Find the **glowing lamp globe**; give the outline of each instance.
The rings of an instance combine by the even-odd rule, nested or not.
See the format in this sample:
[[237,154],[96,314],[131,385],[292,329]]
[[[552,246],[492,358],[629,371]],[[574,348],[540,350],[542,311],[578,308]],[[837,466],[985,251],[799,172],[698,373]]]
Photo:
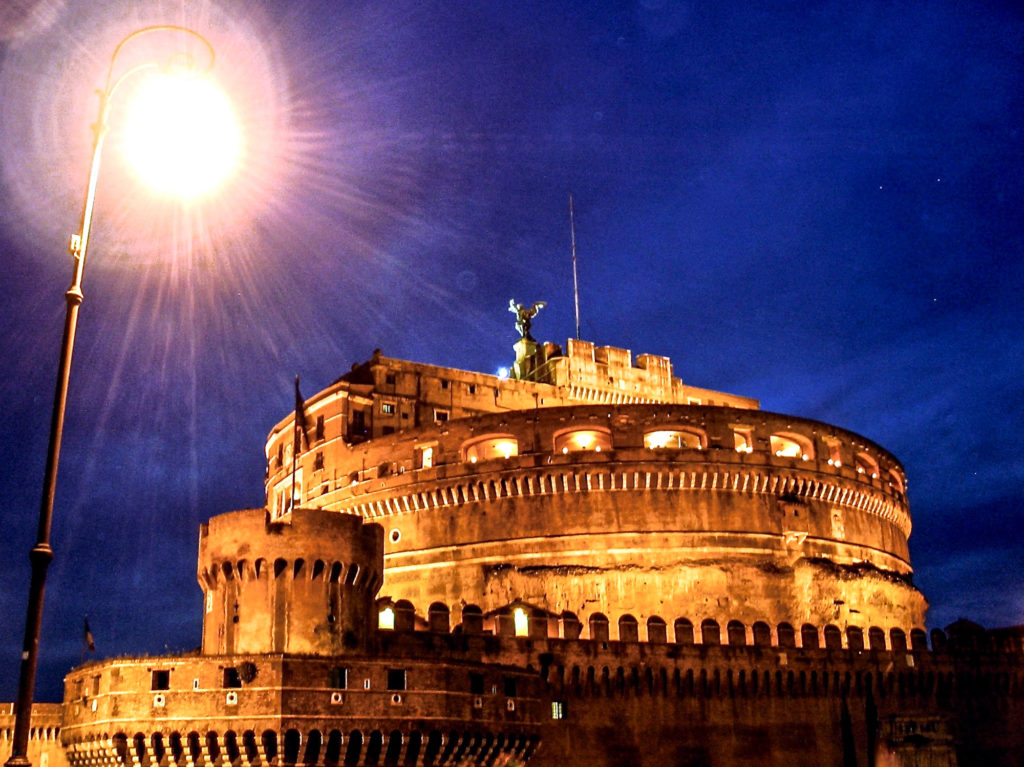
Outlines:
[[200,196],[216,188],[237,163],[240,152],[240,131],[230,104],[222,92],[209,79],[172,74],[162,74],[147,78],[135,98],[126,121],[125,150],[130,164],[143,181],[159,192],[182,197]]

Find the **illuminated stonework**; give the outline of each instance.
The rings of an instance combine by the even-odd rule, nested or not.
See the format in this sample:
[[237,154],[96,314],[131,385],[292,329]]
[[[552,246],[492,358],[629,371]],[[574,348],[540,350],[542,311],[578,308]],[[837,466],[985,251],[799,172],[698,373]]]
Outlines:
[[716,765],[799,767],[855,763],[913,766],[1023,765],[1024,654],[1020,629],[987,632],[965,621],[926,634],[924,597],[912,586],[908,544],[911,527],[903,469],[893,455],[861,436],[824,423],[761,411],[754,400],[687,386],[673,377],[668,359],[607,348],[571,341],[564,356],[551,344],[537,345],[513,380],[389,359],[379,354],[303,404],[303,430],[291,415],[276,425],[267,442],[267,507],[214,516],[200,531],[198,581],[204,595],[202,649],[192,654],[93,661],[68,674],[59,728],[51,710],[40,713],[38,752],[65,764],[53,750],[58,732],[69,767],[291,767],[390,766],[566,767]]
[[[297,465],[302,478],[298,504],[359,515],[386,526],[384,594],[419,605],[442,603],[456,616],[467,605],[489,612],[520,598],[581,628],[588,638],[593,615],[609,622],[613,640],[620,622],[741,622],[749,634],[755,622],[838,629],[845,638],[850,628],[910,631],[924,627],[926,601],[912,585],[907,541],[911,528],[902,467],[892,455],[859,435],[819,422],[760,411],[755,400],[686,387],[671,377],[668,360],[643,356],[646,368],[632,368],[627,350],[603,349],[600,358],[608,361],[598,374],[592,346],[569,342],[574,357],[547,358],[553,382],[511,381],[389,359],[379,355],[304,404],[310,444]],[[292,464],[276,458],[294,438],[294,419],[285,419],[268,438],[268,505],[277,515],[286,512]],[[579,370],[590,371],[585,385],[572,384]],[[431,417],[443,404],[446,419]]]

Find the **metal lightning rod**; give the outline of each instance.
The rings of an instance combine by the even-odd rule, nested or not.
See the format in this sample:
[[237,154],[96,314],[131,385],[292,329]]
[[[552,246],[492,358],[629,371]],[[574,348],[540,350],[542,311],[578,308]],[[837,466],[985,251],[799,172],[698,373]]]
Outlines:
[[570,191],[569,198],[570,226],[571,230],[571,247],[573,274],[574,290],[574,297],[576,328],[576,339],[581,340],[580,316],[579,303],[577,268],[576,245],[574,222],[574,210],[572,193]]

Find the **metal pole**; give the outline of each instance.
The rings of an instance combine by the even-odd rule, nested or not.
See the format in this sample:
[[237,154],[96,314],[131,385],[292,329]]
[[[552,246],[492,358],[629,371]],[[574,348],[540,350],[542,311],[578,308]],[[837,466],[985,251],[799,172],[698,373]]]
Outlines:
[[71,284],[65,293],[66,311],[51,420],[36,544],[29,553],[32,570],[21,663],[11,757],[6,761],[6,767],[24,767],[28,765],[27,750],[35,683],[47,569],[53,558],[50,537],[60,451],[79,308],[83,299],[81,284],[91,224],[104,135],[106,131],[107,95],[103,93],[97,123],[93,128],[95,133],[89,178],[80,234],[72,237],[71,244],[73,267]]
[[137,36],[154,31],[179,31],[199,39],[210,51],[210,68],[213,63],[213,51],[208,41],[196,32],[182,27],[162,25],[140,29],[124,38],[115,49],[109,67],[104,89],[99,92],[100,103],[97,121],[93,127],[94,135],[88,183],[79,234],[73,235],[70,243],[73,265],[71,284],[65,293],[66,311],[51,420],[36,543],[30,552],[31,578],[19,678],[11,756],[5,763],[5,767],[32,767],[27,757],[45,590],[47,569],[53,558],[50,537],[64,419],[79,309],[83,299],[81,286],[93,214],[103,141],[106,133],[111,98],[118,85],[135,72],[156,65],[148,64],[131,68],[111,84],[116,57],[124,44]]
[[579,298],[577,271],[576,240],[575,234],[573,197],[571,193],[569,195],[569,205],[571,232],[571,249],[573,273],[575,315],[576,325],[576,339],[581,340]]

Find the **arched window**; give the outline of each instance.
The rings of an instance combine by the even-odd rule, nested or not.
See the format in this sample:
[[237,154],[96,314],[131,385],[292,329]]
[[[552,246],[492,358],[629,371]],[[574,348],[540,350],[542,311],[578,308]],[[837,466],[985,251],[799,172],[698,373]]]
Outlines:
[[395,612],[393,607],[389,605],[381,609],[378,613],[378,628],[384,630],[394,630],[395,626]]
[[761,620],[753,624],[752,628],[754,645],[761,647],[766,647],[771,645],[771,630],[769,625]]
[[871,650],[886,650],[885,631],[878,627],[871,627],[868,632],[869,646]]
[[706,438],[703,434],[693,430],[685,429],[665,430],[649,431],[644,434],[644,447],[648,449],[702,449],[706,443]]
[[702,644],[709,645],[716,645],[721,644],[721,638],[720,627],[717,621],[710,619],[705,619],[701,625],[701,630]]
[[529,633],[529,617],[525,609],[521,607],[516,607],[513,611],[513,617],[514,635],[518,637],[526,637]]
[[910,638],[911,648],[916,651],[926,651],[928,648],[927,635],[925,631],[919,628],[910,630]]
[[879,470],[877,461],[869,454],[863,451],[855,454],[854,461],[855,470],[858,474],[877,479]]
[[779,624],[777,628],[778,642],[778,647],[792,648],[796,646],[795,637],[795,631],[791,624],[784,622]]
[[462,608],[462,619],[461,617],[462,632],[468,634],[480,634],[483,630],[483,614],[480,607],[470,603]]
[[811,624],[804,624],[801,628],[801,647],[809,649],[818,649],[820,645],[817,627]]
[[899,628],[893,628],[890,632],[890,642],[892,651],[906,652],[908,648],[907,643],[907,638],[905,632]]
[[674,623],[674,629],[675,641],[677,644],[690,645],[694,644],[694,627],[691,621],[685,618],[677,618]]
[[575,614],[566,610],[562,614],[559,620],[561,637],[565,639],[578,639],[582,631],[582,625]]
[[777,432],[770,435],[770,450],[775,456],[808,460],[814,457],[811,441],[802,435],[792,432]]
[[336,767],[339,763],[341,759],[341,752],[343,739],[341,731],[335,729],[329,732],[324,753],[324,764],[332,767]]
[[284,739],[284,748],[283,759],[285,764],[294,764],[298,761],[301,742],[301,736],[298,730],[290,729],[285,732]]
[[501,434],[490,434],[463,443],[461,450],[464,462],[474,463],[491,459],[500,458],[506,459],[518,455],[518,441],[513,435]]
[[648,641],[652,643],[667,643],[667,626],[665,621],[661,618],[657,616],[651,616],[647,622],[647,627]]
[[753,430],[747,427],[734,426],[733,430],[735,450],[740,453],[752,453],[753,449]]
[[901,494],[905,493],[905,485],[904,480],[900,472],[896,469],[891,469],[889,472],[889,482],[891,487],[897,492]]
[[823,632],[826,649],[842,649],[842,633],[839,628],[833,625],[828,625],[824,628]]
[[554,440],[554,449],[556,453],[563,453],[593,451],[598,452],[611,449],[612,445],[610,432],[604,429],[571,429],[556,433]]
[[609,635],[609,623],[607,617],[600,613],[595,613],[589,617],[589,626],[590,638],[594,640],[608,641]]
[[731,620],[727,625],[727,640],[729,645],[740,646],[746,645],[746,630],[744,624],[735,620]]
[[447,606],[439,602],[434,602],[428,608],[428,624],[430,632],[445,633],[449,633],[450,629],[450,614]]
[[[233,731],[229,730],[224,733],[224,747],[227,757],[226,761],[230,764],[236,763],[240,756],[240,751],[237,739],[237,734]],[[157,763],[163,762],[160,758]]]
[[638,621],[631,615],[626,614],[620,617],[618,623],[619,641],[634,642],[639,641]]
[[854,626],[847,627],[847,645],[849,650],[864,650],[864,641],[863,632],[861,628]]

